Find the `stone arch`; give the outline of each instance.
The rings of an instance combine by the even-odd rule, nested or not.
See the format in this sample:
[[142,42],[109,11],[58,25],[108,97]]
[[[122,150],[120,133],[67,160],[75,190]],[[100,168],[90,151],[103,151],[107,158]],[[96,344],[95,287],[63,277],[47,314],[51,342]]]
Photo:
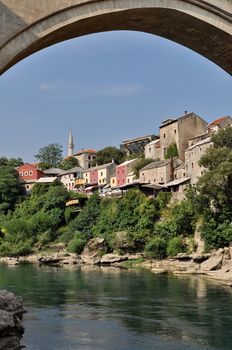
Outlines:
[[[209,1],[197,0],[84,0],[53,0],[53,7],[43,9],[30,7],[30,11],[27,15],[28,9],[22,5],[11,9],[10,4],[15,3],[15,0],[5,0],[3,11],[7,12],[9,20],[13,20],[14,28],[13,32],[5,25],[6,21],[1,25],[5,30],[0,38],[0,74],[24,58],[40,50],[62,41],[92,33],[115,30],[132,30],[146,32],[164,37],[181,44],[199,53],[218,65],[232,75],[232,0],[213,0]],[[22,0],[20,4],[28,4],[27,0]],[[3,19],[3,15],[0,20],[0,26]],[[37,2],[42,5],[41,0]],[[0,1],[0,11],[2,5]]]

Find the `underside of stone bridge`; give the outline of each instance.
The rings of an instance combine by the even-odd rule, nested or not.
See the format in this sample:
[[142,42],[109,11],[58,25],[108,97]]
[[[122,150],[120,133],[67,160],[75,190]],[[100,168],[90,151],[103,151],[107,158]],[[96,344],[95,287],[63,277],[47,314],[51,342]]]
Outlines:
[[212,61],[230,74],[232,74],[232,0],[120,0],[38,0],[34,1],[28,0],[0,0],[0,74],[28,56],[40,50],[65,40],[93,33],[116,30],[132,30],[146,32],[164,37],[183,45],[197,52]]

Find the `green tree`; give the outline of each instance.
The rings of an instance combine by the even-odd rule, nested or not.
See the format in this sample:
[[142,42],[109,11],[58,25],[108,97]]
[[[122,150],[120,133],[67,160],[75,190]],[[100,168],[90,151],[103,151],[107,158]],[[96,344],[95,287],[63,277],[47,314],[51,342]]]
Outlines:
[[0,166],[4,166],[5,164],[5,166],[18,167],[22,165],[23,164],[23,160],[20,158],[12,158],[0,157]]
[[109,146],[97,151],[96,156],[96,163],[99,165],[110,163],[113,159],[116,164],[120,164],[121,163],[124,156],[123,152],[119,149],[115,147],[111,146]]
[[209,147],[200,160],[199,164],[207,169],[207,171],[199,180],[197,184],[197,190],[193,199],[198,206],[202,216],[203,223],[201,229],[204,240],[208,249],[222,247],[231,243],[232,241],[232,232],[231,227],[232,219],[232,128],[228,127],[221,130],[216,134],[212,136],[212,140],[214,143],[214,147]]
[[0,168],[0,212],[7,213],[7,211],[12,210],[13,210],[16,203],[21,198],[24,193],[24,189],[20,180],[17,172],[14,168],[14,167],[7,165],[1,165]]
[[171,159],[175,157],[178,157],[179,156],[178,149],[176,143],[171,143],[168,147],[165,154],[165,159]]
[[69,170],[75,167],[79,167],[79,162],[77,158],[73,157],[69,156],[71,157],[68,157],[62,161],[60,165],[61,169],[65,170]]
[[62,151],[62,146],[57,143],[53,143],[40,149],[39,150],[38,154],[35,155],[35,157],[41,164],[41,168],[58,167],[62,161],[62,155],[63,149]]

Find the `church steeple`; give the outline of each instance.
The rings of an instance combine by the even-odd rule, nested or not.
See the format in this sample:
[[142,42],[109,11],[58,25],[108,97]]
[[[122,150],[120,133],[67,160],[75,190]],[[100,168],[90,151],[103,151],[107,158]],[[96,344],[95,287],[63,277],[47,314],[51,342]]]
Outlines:
[[74,145],[72,131],[70,128],[69,132],[68,145],[68,157],[73,157],[74,151]]

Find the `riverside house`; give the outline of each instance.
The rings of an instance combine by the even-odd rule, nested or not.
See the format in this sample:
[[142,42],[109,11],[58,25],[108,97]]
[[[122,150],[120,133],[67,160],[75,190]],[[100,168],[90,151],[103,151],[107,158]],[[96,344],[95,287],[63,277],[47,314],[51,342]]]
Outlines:
[[26,163],[16,168],[17,173],[18,172],[20,180],[24,181],[25,185],[24,184],[27,193],[29,193],[33,187],[34,183],[37,182],[38,179],[44,176],[44,173],[35,166],[29,163]]

